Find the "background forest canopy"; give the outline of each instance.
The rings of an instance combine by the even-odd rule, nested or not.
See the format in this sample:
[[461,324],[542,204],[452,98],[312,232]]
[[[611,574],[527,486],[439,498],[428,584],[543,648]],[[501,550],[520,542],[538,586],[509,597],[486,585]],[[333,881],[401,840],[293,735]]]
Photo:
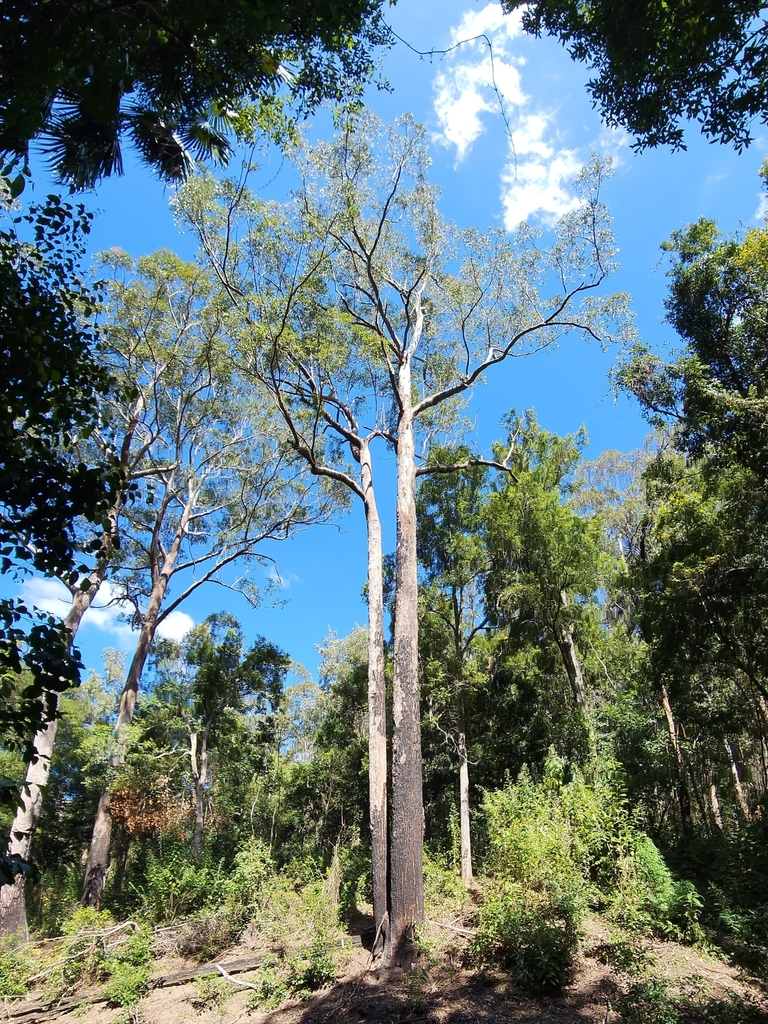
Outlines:
[[[627,294],[608,291],[618,251],[602,196],[610,165],[597,156],[574,178],[574,201],[551,228],[465,229],[444,218],[431,174],[428,132],[409,115],[387,124],[355,100],[334,108],[335,136],[312,142],[295,128],[291,105],[350,98],[346,77],[373,75],[372,49],[391,39],[377,4],[349,5],[338,35],[297,22],[263,29],[296,58],[290,77],[262,39],[259,82],[233,64],[229,86],[241,105],[217,107],[220,82],[179,96],[158,72],[155,33],[137,35],[132,84],[111,90],[109,111],[98,108],[95,86],[114,77],[114,53],[84,76],[87,46],[64,75],[48,55],[18,90],[46,90],[35,121],[26,100],[5,98],[0,147],[15,157],[4,169],[0,263],[5,374],[0,549],[4,574],[60,580],[70,604],[61,620],[12,597],[2,599],[0,750],[5,834],[0,929],[5,935],[66,930],[73,912],[141,918],[148,926],[195,914],[221,945],[295,895],[320,932],[326,899],[341,921],[370,912],[375,939],[388,957],[429,917],[430,903],[473,893],[471,963],[508,969],[522,986],[557,987],[568,981],[588,913],[601,913],[625,942],[646,934],[718,947],[759,971],[767,971],[768,612],[768,225],[725,235],[707,218],[677,230],[663,246],[668,280],[665,315],[679,346],[664,358],[635,334]],[[184,634],[171,637],[168,624],[198,594],[238,593],[253,610],[265,604],[280,542],[360,509],[366,518],[368,626],[323,640],[318,682],[267,636],[250,640],[227,601]],[[509,410],[491,447],[480,451],[469,415],[474,386],[579,339],[616,349],[612,386],[639,404],[652,432],[643,448],[585,459],[586,431],[558,436],[530,410]],[[165,250],[137,258],[115,248],[99,256],[95,282],[82,269],[90,218],[83,207],[55,196],[23,206],[29,142],[43,138],[60,179],[83,186],[119,170],[123,137],[176,187],[173,214],[197,249],[192,261]],[[195,167],[196,156],[226,163],[233,140],[264,137],[282,144],[299,183],[286,201],[267,200],[240,178]],[[99,594],[121,609],[136,639],[130,659],[113,650],[83,681],[76,634]],[[625,117],[644,145],[675,141],[686,104]],[[733,97],[733,123],[700,116],[709,135],[743,146],[756,99]],[[575,32],[561,11],[534,5],[525,15],[527,29]],[[756,13],[750,10],[728,36],[737,50]],[[239,25],[224,24],[217,44],[226,52]]]

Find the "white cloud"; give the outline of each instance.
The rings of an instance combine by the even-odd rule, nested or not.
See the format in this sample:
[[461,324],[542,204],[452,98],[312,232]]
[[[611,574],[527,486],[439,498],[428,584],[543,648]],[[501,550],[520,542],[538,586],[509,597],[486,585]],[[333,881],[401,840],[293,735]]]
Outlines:
[[545,138],[549,119],[541,114],[532,114],[521,121],[513,136],[513,145],[516,159],[507,164],[502,173],[502,201],[505,227],[511,231],[522,221],[537,215],[548,225],[578,206],[579,201],[569,190],[569,185],[582,166],[582,159],[575,150],[567,149],[556,150]]
[[71,596],[67,588],[58,580],[38,578],[31,578],[23,581],[21,585],[23,600],[44,612],[63,618],[66,614],[71,604]]
[[[465,43],[447,56],[445,64],[434,79],[434,106],[440,130],[435,140],[455,148],[457,163],[465,160],[484,129],[484,114],[492,114],[499,120],[501,96],[507,125],[509,155],[500,176],[501,200],[506,228],[511,231],[523,220],[536,218],[549,225],[579,204],[571,189],[571,182],[590,154],[563,145],[556,130],[557,110],[540,106],[524,91],[521,70],[526,63],[516,50],[515,40],[521,35],[521,11],[507,17],[498,3],[490,3],[478,11],[466,11],[450,35],[454,43],[484,34],[492,41],[493,63],[486,41],[479,39]],[[616,157],[626,143],[625,133],[602,131],[591,147]]]
[[194,628],[195,624],[194,619],[183,611],[175,610],[168,615],[157,628],[157,636],[165,639],[169,639],[178,642],[182,640],[190,630]]
[[[447,58],[447,67],[438,73],[435,80],[435,108],[442,131],[435,137],[444,144],[456,147],[458,163],[463,160],[483,130],[482,113],[498,111],[500,94],[505,106],[521,106],[528,100],[521,87],[520,72],[508,58],[508,44],[520,31],[520,17],[504,15],[500,5],[492,2],[480,11],[465,12],[461,22],[451,33],[452,44],[465,42]],[[493,60],[486,40],[479,37],[484,35],[491,39],[493,46]]]
[[[119,597],[119,588],[106,580],[101,586],[91,606],[83,617],[81,628],[91,627],[108,634],[121,649],[130,649],[135,644],[136,634],[125,617],[131,614],[134,606]],[[22,596],[27,602],[42,610],[63,619],[71,604],[71,597],[66,587],[58,580],[39,578],[32,578],[22,582]],[[157,629],[158,636],[179,640],[195,625],[194,620],[185,612],[173,611]]]

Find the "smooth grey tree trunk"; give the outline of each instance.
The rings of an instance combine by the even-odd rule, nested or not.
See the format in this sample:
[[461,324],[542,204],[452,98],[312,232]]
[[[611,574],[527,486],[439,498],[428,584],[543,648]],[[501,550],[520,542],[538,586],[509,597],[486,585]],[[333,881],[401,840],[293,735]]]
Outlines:
[[205,800],[205,790],[208,780],[208,741],[210,730],[210,722],[208,722],[200,737],[198,745],[198,734],[190,733],[190,757],[194,782],[195,806],[195,828],[193,836],[192,851],[194,858],[199,858],[202,852],[204,837]]
[[[400,406],[397,441],[396,566],[396,600],[394,642],[392,768],[392,807],[390,861],[390,931],[388,953],[393,956],[424,918],[423,863],[423,810],[418,655],[417,527],[415,499],[416,480],[414,426],[411,379],[411,355],[407,353],[401,363],[398,376],[398,395]],[[415,331],[412,352],[419,332]]]
[[469,770],[467,748],[466,715],[463,690],[459,688],[457,696],[458,714],[459,791],[460,815],[460,845],[461,879],[467,886],[473,883],[472,845],[471,841],[469,795]]
[[722,832],[723,830],[723,821],[716,781],[711,780],[709,789],[710,807],[712,814],[712,818],[717,829]]
[[[569,624],[565,627],[560,629],[558,636],[558,643],[571,687],[575,704],[586,718],[588,713],[586,689],[578,651],[575,644],[573,626]],[[564,609],[568,604],[567,591],[561,590],[560,595],[561,604]]]
[[724,744],[729,760],[730,769],[733,782],[737,805],[741,814],[745,820],[749,820],[751,816],[749,806],[742,786],[738,768],[731,744],[727,738],[724,738]]
[[369,730],[369,806],[372,847],[372,867],[374,922],[375,934],[386,947],[388,914],[388,844],[386,694],[384,655],[382,532],[374,491],[370,445],[366,440],[361,443],[360,459],[367,529],[368,571],[368,708]]

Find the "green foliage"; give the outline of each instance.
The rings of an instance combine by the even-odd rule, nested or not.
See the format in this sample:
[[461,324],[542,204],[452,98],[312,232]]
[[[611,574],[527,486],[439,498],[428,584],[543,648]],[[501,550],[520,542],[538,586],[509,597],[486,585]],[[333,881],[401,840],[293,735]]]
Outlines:
[[251,839],[236,855],[233,870],[223,883],[222,892],[225,907],[234,920],[243,924],[255,917],[261,907],[268,884],[274,876],[274,866],[267,847],[257,839]]
[[[99,405],[115,387],[115,381],[99,360],[100,346],[93,322],[98,295],[85,282],[80,269],[91,216],[52,195],[15,217],[4,194],[0,201],[3,224],[0,228],[0,358],[4,367],[0,422],[0,571],[5,574],[34,570],[42,574],[60,576],[69,586],[78,586],[91,556],[101,548],[101,530],[107,527],[107,513],[123,483],[112,453],[83,458],[76,446],[97,427]],[[71,636],[58,619],[27,607],[21,600],[0,599],[0,732],[4,746],[17,748],[27,762],[33,757],[32,736],[54,715],[60,693],[79,684],[80,656],[71,649]],[[0,859],[0,877],[5,884],[22,865],[10,863],[4,854]],[[13,806],[18,790],[4,782],[0,787],[0,801]],[[8,168],[0,176],[4,187]]]
[[188,915],[218,900],[224,881],[224,872],[218,867],[191,861],[181,843],[170,838],[158,852],[149,850],[142,868],[141,877],[129,883],[128,888],[136,902],[149,921],[159,923]]
[[701,937],[701,930],[698,924],[703,902],[692,883],[686,880],[675,880],[656,846],[648,836],[633,832],[628,834],[624,849],[619,851],[613,874],[613,889],[609,904],[612,917],[622,926],[640,932],[656,932],[672,938],[693,941]]
[[606,770],[590,785],[577,773],[565,782],[565,764],[551,753],[542,781],[536,784],[525,769],[515,784],[484,798],[484,817],[487,834],[487,866],[493,878],[481,908],[477,950],[486,961],[497,960],[511,967],[524,984],[559,986],[566,981],[578,942],[580,922],[588,903],[605,906],[616,921],[632,929],[692,940],[701,936],[698,920],[703,903],[691,882],[674,880],[655,844],[631,823],[617,776]]
[[635,136],[637,149],[665,144],[684,149],[684,120],[696,121],[705,135],[740,150],[752,141],[754,120],[767,118],[763,74],[766,58],[766,26],[761,5],[753,0],[680,0],[674,3],[625,5],[609,2],[582,4],[567,0],[537,0],[530,4],[521,0],[503,0],[505,11],[523,8],[523,28],[538,37],[544,31],[559,38],[573,58],[587,64],[593,75],[587,86],[605,121],[612,126],[622,126]]
[[224,1002],[225,998],[231,991],[232,985],[224,978],[217,975],[206,975],[195,980],[194,984],[196,991],[196,996],[191,1000],[196,1009],[203,1010],[217,1009],[223,1017],[225,1011]]
[[[264,959],[254,979],[257,988],[251,998],[252,1005],[263,1005],[273,1008],[289,995],[302,997],[333,982],[337,969],[338,938],[336,908],[330,900],[326,886],[317,878],[299,888],[287,873],[275,876],[264,888],[262,906],[252,924],[269,943],[274,953]],[[309,940],[297,946],[294,941],[297,933]]]
[[249,1007],[254,1008],[262,1006],[268,1009],[275,1009],[288,995],[288,987],[284,972],[281,968],[281,959],[274,954],[265,956],[253,979],[253,983],[257,987],[249,994],[248,1001]]
[[643,975],[652,961],[650,956],[636,940],[630,941],[620,939],[599,945],[591,954],[596,956],[600,961],[609,965],[615,970],[630,977]]
[[52,999],[75,992],[87,984],[102,983],[108,1000],[115,1006],[133,1007],[145,992],[153,957],[151,932],[147,926],[137,927],[132,921],[123,926],[115,926],[109,913],[88,908],[78,908],[62,925],[63,937],[56,942],[52,956],[43,950],[44,961],[38,965],[38,972],[44,977],[47,996]]
[[305,995],[332,984],[336,975],[336,963],[328,947],[327,940],[321,935],[317,935],[311,944],[291,956],[288,961],[288,974],[287,987],[289,992],[296,995]]
[[581,907],[577,899],[564,891],[557,895],[546,891],[535,892],[516,882],[502,881],[494,884],[486,894],[479,916],[479,930],[473,946],[482,963],[498,963],[512,971],[516,981],[524,988],[560,989],[569,980],[580,936]]
[[234,129],[242,140],[252,138],[256,127],[280,138],[286,130],[280,95],[287,95],[307,112],[323,100],[356,94],[356,86],[373,77],[375,50],[391,38],[381,13],[382,0],[312,0],[284,5],[266,0],[250,0],[214,11],[207,3],[139,2],[128,10],[110,5],[95,8],[88,2],[13,0],[0,31],[0,81],[6,83],[13,68],[14,84],[0,89],[0,152],[25,155],[32,140],[40,137],[59,177],[82,188],[93,187],[102,176],[123,172],[122,141],[126,136],[144,161],[165,179],[185,178],[198,158],[226,162],[232,150],[227,137]]
[[112,1006],[130,1007],[138,1003],[146,990],[151,968],[150,964],[153,958],[151,939],[151,933],[140,930],[134,933],[123,946],[118,947],[116,951],[103,961],[103,968],[107,976],[102,992]]
[[24,995],[27,991],[26,979],[32,975],[29,962],[20,949],[7,947],[8,948],[0,948],[0,998],[5,999],[16,996]]
[[347,841],[339,851],[340,872],[339,885],[339,916],[342,921],[349,921],[361,907],[372,902],[372,871],[370,850],[360,841],[359,836],[353,835],[351,841]]
[[651,1021],[655,1024],[698,1024],[702,1022],[709,1024],[760,1024],[765,1021],[765,1012],[747,996],[743,997],[733,992],[723,999],[705,999],[695,993],[691,994],[672,992],[667,981],[660,979],[648,979],[637,982],[620,999],[617,1007],[625,1024],[647,1024]]
[[317,935],[310,944],[292,951],[287,955],[272,955],[265,957],[252,982],[257,986],[249,998],[250,1005],[273,1009],[289,996],[304,997],[317,990],[331,985],[335,979],[337,968],[335,959],[329,948],[327,940]]

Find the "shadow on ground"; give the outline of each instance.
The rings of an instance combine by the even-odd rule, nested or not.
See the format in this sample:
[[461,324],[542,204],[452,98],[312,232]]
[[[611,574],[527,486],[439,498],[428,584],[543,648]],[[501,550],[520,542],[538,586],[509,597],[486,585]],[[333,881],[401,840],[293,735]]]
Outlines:
[[577,1024],[617,1024],[621,1019],[612,1010],[618,995],[615,985],[609,978],[602,977],[552,998],[545,996],[534,999],[506,981],[458,970],[452,971],[440,966],[429,969],[401,967],[363,970],[336,985],[332,990],[317,994],[302,1007],[274,1011],[266,1020],[271,1024],[390,1024],[410,1022],[422,1024]]

